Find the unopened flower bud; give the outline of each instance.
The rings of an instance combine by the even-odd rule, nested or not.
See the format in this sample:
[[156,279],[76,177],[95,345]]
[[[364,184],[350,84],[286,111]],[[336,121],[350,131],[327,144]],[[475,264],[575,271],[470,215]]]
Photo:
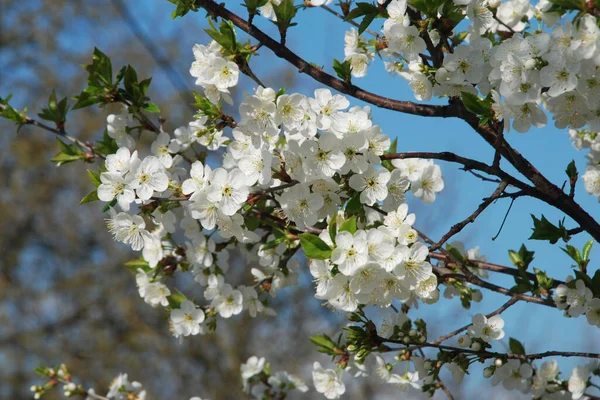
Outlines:
[[493,374],[493,370],[489,368],[485,368],[483,372],[483,376],[486,378],[490,378]]
[[481,344],[479,342],[475,342],[471,344],[471,348],[473,351],[477,351],[481,350]]
[[472,292],[472,300],[475,302],[479,302],[481,301],[483,296],[481,291],[477,290]]
[[488,0],[488,6],[491,8],[498,8],[500,6],[501,2],[501,0]]
[[532,70],[536,67],[537,63],[536,60],[532,59],[530,59],[525,62],[525,68],[528,70]]
[[503,363],[502,359],[497,358],[494,363],[495,363],[496,366],[499,367],[503,365]]
[[459,346],[463,348],[471,347],[470,346],[472,342],[472,341],[469,335],[461,335],[457,340]]
[[443,67],[438,69],[435,75],[435,78],[437,82],[444,82],[447,80],[448,76],[448,71],[444,68]]

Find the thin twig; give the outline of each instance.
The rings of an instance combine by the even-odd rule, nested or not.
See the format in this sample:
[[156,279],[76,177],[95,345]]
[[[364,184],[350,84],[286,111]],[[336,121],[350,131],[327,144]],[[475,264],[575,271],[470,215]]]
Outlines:
[[[492,358],[528,360],[534,360],[549,357],[578,357],[596,359],[600,359],[600,354],[596,353],[580,352],[554,351],[548,351],[540,353],[524,354],[505,353],[484,351],[478,351],[456,347],[427,342],[408,347],[406,349],[400,348],[391,349],[388,351],[395,351],[404,350],[409,352],[424,348],[435,348],[451,352],[475,355],[485,359]],[[403,341],[393,339],[379,338],[382,342],[404,344]]]
[[498,185],[496,190],[489,197],[484,199],[483,201],[478,207],[472,214],[462,221],[452,226],[450,230],[445,234],[442,237],[438,242],[430,246],[430,251],[434,251],[441,247],[445,243],[453,236],[457,234],[462,231],[466,225],[475,221],[477,217],[503,193],[506,188],[508,184],[504,181]]
[[[94,146],[88,143],[85,143],[66,133],[65,129],[60,129],[54,128],[41,122],[29,117],[25,117],[25,124],[32,125],[45,130],[52,133],[81,147],[85,152],[89,154],[90,159],[96,157],[105,158],[104,155],[96,152]],[[3,104],[0,104],[0,111],[3,111],[7,106]]]
[[[431,343],[435,344],[439,344],[467,330],[471,324],[469,324],[449,333],[438,338]],[[520,299],[513,297],[496,310],[486,315],[487,318],[490,318],[503,312],[511,306],[515,304]]]
[[[479,269],[483,269],[489,271],[500,273],[516,277],[522,277],[524,273],[529,279],[535,282],[537,278],[535,274],[525,271],[520,271],[516,268],[506,266],[487,262],[485,261],[471,259],[467,259],[466,262],[470,264]],[[439,260],[444,261],[446,266],[451,266],[456,265],[452,262],[448,261],[448,257],[444,254],[437,253],[431,252],[428,257]],[[553,279],[553,287],[566,283],[557,279]]]
[[517,197],[512,197],[511,200],[510,204],[505,214],[501,224],[498,231],[496,235],[492,237],[492,241],[495,241],[499,236],[504,226],[508,216],[510,212],[516,198]]

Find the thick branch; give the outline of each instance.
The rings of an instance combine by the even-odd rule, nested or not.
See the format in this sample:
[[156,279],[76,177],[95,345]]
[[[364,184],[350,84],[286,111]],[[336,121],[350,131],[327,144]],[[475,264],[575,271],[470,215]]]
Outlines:
[[[468,170],[473,170],[496,176],[519,189],[519,196],[527,195],[538,199],[562,211],[578,223],[580,227],[574,233],[584,230],[597,240],[600,236],[600,224],[584,210],[571,198],[559,188],[554,185],[544,177],[522,156],[503,140],[503,155],[510,160],[509,156],[515,159],[515,163],[511,162],[519,171],[534,183],[533,187],[508,174],[496,166],[491,166],[479,161],[463,157],[450,152],[417,152],[390,154],[381,155],[381,159],[431,158],[463,165]],[[475,126],[479,127],[478,122],[474,122]],[[524,174],[523,169],[530,172]],[[491,138],[489,143],[493,145]]]

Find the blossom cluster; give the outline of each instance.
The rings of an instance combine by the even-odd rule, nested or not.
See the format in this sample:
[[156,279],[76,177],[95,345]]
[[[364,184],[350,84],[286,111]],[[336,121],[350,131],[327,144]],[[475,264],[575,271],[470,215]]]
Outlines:
[[[431,264],[426,260],[429,252],[426,246],[417,241],[418,237],[412,226],[415,219],[414,214],[408,214],[407,204],[402,204],[395,210],[386,215],[382,224],[378,228],[358,229],[353,233],[349,231],[337,231],[334,236],[330,229],[320,234],[320,238],[334,249],[329,259],[321,260],[311,260],[310,271],[317,281],[316,297],[325,300],[335,308],[349,312],[355,311],[359,304],[389,307],[394,299],[404,302],[418,298],[427,303],[436,302],[439,297],[436,277],[433,273]],[[344,226],[344,221],[340,218],[336,226]]]
[[575,280],[571,275],[566,279],[566,284],[562,284],[558,285],[555,291],[554,300],[558,309],[564,310],[565,316],[574,318],[585,315],[589,324],[600,327],[600,298],[594,296],[592,290],[586,286],[585,282],[579,279]]
[[[149,305],[168,309],[171,332],[178,338],[214,331],[217,317],[228,318],[246,312],[252,317],[275,314],[268,301],[280,290],[297,282],[302,259],[297,250],[303,249],[316,285],[315,297],[334,309],[356,314],[369,305],[391,309],[394,301],[408,305],[436,303],[441,295],[427,245],[421,243],[406,201],[407,192],[429,205],[445,187],[441,168],[431,160],[413,158],[386,160],[385,154],[396,151],[391,139],[372,120],[370,107],[351,106],[347,98],[323,88],[315,90],[312,96],[260,86],[243,96],[236,117],[224,114],[222,103],[233,104],[232,90],[237,86],[243,64],[214,40],[207,46],[195,44],[190,72],[203,92],[195,95],[200,109],[194,120],[170,133],[158,128],[149,153],[136,146],[134,116],[127,111],[107,117],[107,134],[116,141],[119,150],[107,156],[98,179],[98,198],[107,203],[107,227],[116,240],[143,254],[134,266],[139,294]],[[595,83],[600,57],[596,44],[598,35],[595,18],[585,15],[578,25],[557,25],[550,31],[539,30],[524,36],[524,17],[533,18],[533,8],[521,6],[522,1],[458,0],[454,4],[472,20],[467,43],[455,46],[438,67],[432,67],[422,55],[429,49],[418,28],[410,23],[406,0],[392,0],[387,7],[389,18],[383,23],[384,44],[374,48],[355,30],[346,33],[345,60],[351,64],[353,77],[364,77],[376,53],[384,57],[387,70],[408,79],[419,101],[439,97],[460,97],[463,91],[488,97],[496,119],[506,118],[506,127],[522,132],[547,123],[544,108],[553,114],[557,127],[600,129],[598,94]],[[416,356],[402,360],[402,373],[393,373],[393,366],[378,355],[376,372],[384,381],[407,391],[433,389],[442,364],[460,381],[469,368],[464,359],[450,359],[438,364]],[[549,363],[537,370],[529,362],[508,359],[485,369],[492,382],[539,397],[564,391]],[[298,378],[286,372],[272,373],[264,358],[252,357],[241,368],[244,391],[256,398],[297,390],[305,393],[309,388]],[[570,316],[586,315],[591,324],[600,325],[600,304],[578,280],[574,288],[561,285],[556,289],[556,305]],[[504,322],[499,315],[488,318],[478,313],[457,344],[474,352],[490,347],[489,342],[504,338]],[[378,335],[406,345],[426,342],[426,329],[412,329],[403,313],[390,313],[383,322]],[[314,387],[330,399],[339,398],[346,390],[339,371],[313,364]],[[481,292],[464,283],[448,281],[444,297],[460,295],[463,304],[481,300]],[[173,274],[189,273],[203,294],[187,297],[172,287]],[[242,255],[253,282],[235,282],[229,271],[233,255]],[[449,245],[468,260],[485,260],[477,248],[466,251],[460,242]],[[262,16],[276,20],[273,7],[281,1],[270,0],[260,9]],[[358,376],[367,376],[364,359],[356,354],[352,362]],[[497,43],[489,35],[508,30],[510,38]],[[431,29],[428,34],[435,47],[441,39],[439,33]],[[572,375],[584,380],[595,368],[588,368]],[[471,271],[485,279],[487,273],[467,263]],[[537,12],[548,26],[551,20],[541,7]],[[311,1],[313,7],[327,2]]]
[[587,398],[584,394],[588,387],[590,376],[598,374],[600,365],[596,359],[584,365],[576,366],[567,380],[560,379],[560,373],[557,361],[553,360],[542,363],[538,368],[529,362],[515,359],[504,361],[496,359],[494,364],[484,369],[484,376],[490,379],[493,386],[500,384],[507,390],[517,390],[525,394],[530,394],[533,399],[552,400],[563,400]]
[[585,173],[582,176],[585,188],[588,193],[599,198],[600,202],[600,138],[597,131],[592,131],[585,129],[570,129],[568,133],[571,139],[573,146],[578,150],[587,149],[591,150],[586,155],[588,161]]
[[[466,42],[455,46],[444,56],[440,65],[433,65],[422,55],[439,45],[440,33],[435,29],[428,29],[429,45],[422,36],[418,26],[412,24],[406,0],[392,0],[387,7],[389,17],[383,24],[383,38],[375,43],[372,50],[360,50],[365,40],[351,30],[346,36],[345,52],[356,71],[355,78],[364,76],[373,54],[378,53],[384,60],[386,70],[406,79],[418,100],[429,100],[433,97],[461,97],[463,92],[491,97],[495,119],[505,119],[505,129],[509,130],[511,126],[518,132],[525,133],[533,126],[542,127],[548,123],[545,110],[551,113],[556,127],[578,129],[587,125],[592,132],[600,131],[600,87],[599,83],[600,65],[600,29],[594,16],[585,13],[577,23],[556,24],[559,14],[551,9],[552,3],[544,0],[534,6],[527,0],[492,1],[486,0],[454,0],[455,12],[461,13],[469,19],[471,24],[466,32]],[[505,40],[491,40],[496,33]],[[439,16],[449,17],[443,11],[440,7]],[[539,28],[529,30],[537,22]]]
[[[73,377],[64,363],[57,367],[39,367],[36,371],[49,381],[43,385],[33,385],[30,389],[33,393],[34,399],[40,399],[59,383],[63,383],[63,393],[66,398],[84,398],[87,400],[106,399],[117,400],[145,400],[147,397],[147,392],[143,388],[142,384],[136,381],[130,381],[127,373],[122,373],[113,379],[109,387],[107,394],[103,396],[98,394],[93,388],[86,389],[81,385],[73,382]],[[190,398],[190,400],[203,400],[198,396]]]
[[304,393],[308,391],[308,387],[300,378],[285,371],[281,371],[274,373],[271,371],[270,364],[267,363],[264,357],[251,356],[248,360],[240,366],[243,388],[244,392],[257,399],[272,398],[284,398],[288,395],[290,391],[295,390]]
[[[298,232],[309,230],[316,224],[329,223],[318,237],[333,248],[329,259],[311,259],[311,271],[318,275],[317,297],[342,310],[354,311],[359,303],[390,307],[393,297],[405,302],[414,297],[433,303],[439,296],[436,278],[427,260],[428,252],[412,227],[415,219],[404,202],[407,190],[426,203],[432,203],[444,186],[440,167],[431,161],[417,159],[395,160],[383,167],[381,157],[390,148],[391,139],[372,123],[369,108],[349,107],[349,100],[326,89],[317,89],[312,98],[296,93],[287,95],[268,88],[259,87],[251,94],[246,94],[239,108],[240,118],[231,127],[231,139],[224,135],[225,126],[210,115],[200,115],[188,125],[176,129],[172,135],[162,130],[151,145],[151,154],[142,157],[131,134],[131,116],[125,114],[108,116],[109,131],[122,146],[107,157],[98,188],[98,198],[110,204],[110,216],[107,225],[115,239],[142,253],[146,266],[139,269],[136,279],[140,295],[150,305],[168,307],[171,311],[170,324],[175,337],[206,333],[213,317],[228,318],[247,310],[253,317],[260,313],[273,314],[263,293],[274,296],[276,291],[295,282],[300,263],[294,255],[299,245],[297,235],[262,227],[260,206],[275,211]],[[238,71],[215,41],[208,46],[194,46],[195,60],[190,71],[210,101],[221,102],[238,80]],[[173,265],[184,264],[204,290],[205,307],[186,299],[174,300],[173,293],[166,284],[169,276],[156,273],[156,267],[168,261]],[[229,249],[235,248],[235,243],[243,243],[249,263],[257,262],[251,273],[261,286],[230,285],[225,279],[229,266]],[[207,161],[207,152],[225,148],[221,165],[213,167]],[[185,152],[191,150],[205,154],[196,161],[185,161]],[[358,205],[353,216],[343,217],[353,199]],[[352,229],[342,229],[345,222],[355,222]],[[186,244],[177,239],[182,232]]]

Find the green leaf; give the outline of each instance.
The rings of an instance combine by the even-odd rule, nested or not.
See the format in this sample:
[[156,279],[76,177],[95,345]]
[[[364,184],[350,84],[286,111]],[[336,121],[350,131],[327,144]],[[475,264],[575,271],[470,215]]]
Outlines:
[[472,113],[478,116],[486,116],[490,115],[490,109],[485,105],[484,101],[477,96],[471,93],[467,92],[462,92],[461,98],[464,105],[467,110]]
[[132,104],[129,108],[129,112],[134,112],[144,107],[149,99],[144,95],[150,83],[150,79],[143,80],[142,82],[138,82],[138,78],[137,73],[131,65],[127,65],[124,75],[124,86],[125,90],[121,93],[125,99],[130,101]]
[[324,349],[326,349],[332,353],[332,355],[336,346],[336,345],[330,337],[324,334],[318,334],[320,335],[315,335],[310,337],[309,340],[315,345]]
[[362,205],[360,201],[360,196],[358,193],[357,195],[350,199],[347,203],[345,209],[346,213],[350,214],[354,214],[359,212],[363,210]]
[[346,82],[350,82],[351,80],[351,69],[352,69],[350,61],[346,61],[342,62],[336,59],[334,59],[333,69],[338,77]]
[[560,249],[568,255],[579,265],[583,262],[583,259],[579,250],[573,246],[569,245],[566,245],[566,247]]
[[592,279],[591,278],[592,282],[591,288],[593,292],[595,297],[599,297],[600,295],[600,270],[597,270],[594,275]]
[[92,64],[84,66],[88,73],[88,85],[98,87],[112,87],[112,66],[110,58],[104,53],[97,48],[94,48]]
[[317,236],[312,234],[304,233],[300,235],[300,244],[306,255],[309,258],[320,260],[325,260],[331,257],[332,249],[324,241]]
[[427,17],[437,18],[438,9],[444,4],[445,0],[410,0],[409,5],[425,14]]
[[176,5],[176,10],[172,12],[171,16],[173,20],[178,17],[182,17],[186,15],[190,11],[197,11],[196,0],[169,0],[171,3]]
[[531,284],[527,283],[520,283],[510,288],[510,291],[518,294],[522,294],[530,291],[532,287],[531,288]]
[[141,257],[138,259],[132,260],[125,263],[124,265],[128,268],[134,272],[137,272],[138,269],[141,269],[145,272],[149,272],[151,269],[148,262]]
[[397,149],[398,137],[396,137],[391,143],[389,148],[388,149],[385,153],[386,154],[393,154],[397,153]]
[[553,286],[554,281],[553,279],[548,277],[546,272],[540,270],[536,268],[534,268],[534,272],[536,276],[537,281],[540,286],[545,289],[548,290]]
[[565,172],[569,178],[573,185],[577,180],[578,176],[578,172],[574,160],[572,160],[568,165],[565,171]]
[[218,118],[221,114],[220,108],[205,97],[200,95],[195,91],[193,92],[196,102],[194,105],[199,109],[199,115],[205,115],[211,118]]
[[156,104],[152,103],[145,103],[143,107],[144,110],[151,113],[159,113],[160,111],[160,109]]
[[567,10],[584,10],[587,8],[584,0],[550,0],[548,1],[554,5],[558,6]]
[[91,202],[99,200],[98,196],[97,189],[95,189],[84,197],[80,202],[80,205]]
[[562,221],[559,221],[559,225],[558,227],[551,223],[542,215],[541,219],[537,219],[532,213],[531,215],[534,225],[533,232],[529,239],[538,240],[548,240],[551,244],[555,244],[560,238],[566,241],[568,234],[567,230],[564,226]]
[[513,250],[509,250],[508,253],[509,253],[509,257],[512,263],[516,266],[523,265],[523,261],[520,256],[519,253]]
[[101,184],[100,174],[89,169],[87,171],[90,179],[96,188],[97,187]]
[[532,261],[533,261],[535,252],[528,250],[523,243],[518,252],[513,250],[509,250],[509,257],[512,263],[516,266],[521,269],[526,270]]
[[589,255],[591,251],[594,241],[595,240],[591,239],[584,245],[582,253],[582,260],[585,261],[589,260]]
[[509,347],[512,354],[526,355],[524,347],[520,341],[511,337],[510,339],[509,337]]
[[458,249],[449,244],[446,244],[446,250],[450,252],[458,261],[463,262],[465,261],[465,258]]
[[223,20],[220,24],[218,30],[213,23],[209,19],[209,23],[212,29],[205,29],[205,32],[228,52],[228,54],[235,54],[237,47],[235,27],[230,21]]
[[37,115],[42,119],[55,122],[58,125],[63,125],[66,120],[66,115],[69,108],[66,97],[59,102],[57,100],[55,91],[53,90],[49,97],[48,104],[48,108],[42,108],[42,111]]
[[257,9],[267,4],[268,0],[244,0],[244,5],[248,10],[249,14],[255,14],[257,13]]
[[378,14],[379,13],[370,13],[372,14],[368,14],[364,17],[359,25],[358,32],[359,35],[363,33],[364,31],[368,29],[369,26]]
[[576,270],[574,270],[574,274],[577,280],[582,280],[589,289],[593,288],[594,284],[593,279],[591,278],[586,274],[580,271]]
[[188,300],[187,299],[183,294],[179,292],[174,292],[176,293],[172,293],[170,296],[166,296],[169,303],[169,306],[173,309],[178,309],[184,301]]
[[346,22],[352,20],[364,15],[375,14],[375,15],[379,13],[378,7],[373,4],[368,3],[364,2],[360,2],[356,4],[357,7],[348,13],[348,14],[345,18]]
[[286,31],[290,27],[296,25],[291,22],[294,17],[296,16],[297,10],[294,4],[293,0],[282,0],[280,4],[271,3],[276,16],[277,21],[274,22],[278,27],[280,31]]
[[344,221],[340,226],[339,231],[347,231],[353,234],[357,231],[356,217],[352,215],[352,217]]
[[338,213],[337,210],[333,216],[332,215],[331,221],[329,225],[328,230],[330,237],[333,243],[335,244],[335,237],[337,233],[337,217]]
[[13,95],[9,95],[6,99],[0,98],[0,104],[4,104],[4,108],[0,112],[0,117],[13,121],[17,126],[17,132],[25,125],[27,124],[27,115],[26,117],[27,107],[20,112],[8,104]]
[[51,160],[52,162],[56,162],[58,166],[71,162],[79,160],[84,160],[86,157],[85,153],[78,147],[74,145],[69,145],[63,142],[57,138],[57,142],[59,147],[59,151]]
[[112,154],[116,153],[118,149],[118,145],[116,144],[116,140],[112,138],[108,135],[108,131],[105,129],[103,136],[103,141],[97,141],[96,151],[106,155]]
[[102,210],[103,213],[109,211],[109,209],[115,206],[117,202],[117,199],[113,199],[113,200],[105,205]]

